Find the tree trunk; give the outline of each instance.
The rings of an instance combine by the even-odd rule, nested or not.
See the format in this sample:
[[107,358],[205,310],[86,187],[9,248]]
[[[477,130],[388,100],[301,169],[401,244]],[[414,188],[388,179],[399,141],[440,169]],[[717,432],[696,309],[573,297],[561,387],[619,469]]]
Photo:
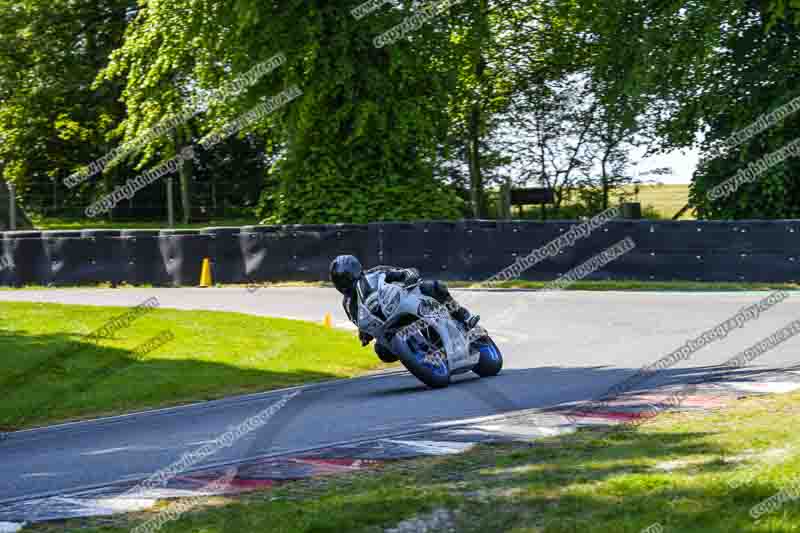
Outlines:
[[[7,183],[0,177],[0,230],[4,231],[9,229],[10,217],[10,202],[9,189]],[[14,199],[16,207],[15,211],[16,215],[16,230],[29,229],[34,229],[27,216],[21,208],[18,202]]]
[[610,187],[609,185],[607,173],[607,162],[608,154],[606,153],[602,161],[601,168],[602,166],[602,175],[601,179],[602,191],[602,210],[604,211],[608,209],[608,204]]
[[560,209],[562,205],[564,198],[565,191],[562,189],[554,189],[554,199],[553,208],[556,215],[560,214]]
[[488,35],[488,0],[479,0],[475,21],[475,36],[473,58],[477,90],[470,114],[468,129],[468,145],[471,198],[474,218],[486,218],[486,208],[484,186],[480,156],[480,147],[483,97],[481,93],[486,83],[485,77],[486,61],[483,55],[483,48]]
[[210,190],[212,209],[213,216],[216,217],[219,215],[217,208],[217,197],[216,178],[215,173],[211,172],[209,177],[210,181]]
[[474,218],[482,218],[483,212],[483,198],[484,194],[480,163],[480,135],[479,131],[480,111],[480,104],[474,104],[470,117],[469,140],[469,159],[470,181],[471,200]]
[[[194,160],[190,158],[188,159],[181,159],[179,166],[179,180],[181,203],[183,218],[183,225],[190,224],[191,218],[192,207],[191,200],[191,181],[193,176],[194,166]],[[184,147],[180,146],[181,150]]]
[[[102,173],[102,177],[106,194],[110,194],[114,189],[114,174],[115,176],[117,171],[116,167],[113,171],[109,172],[107,171]],[[106,215],[109,221],[113,221],[113,215],[114,207],[108,210]],[[105,150],[106,146],[103,146],[104,151]]]
[[511,194],[512,184],[511,177],[507,176],[506,182],[501,188],[501,199],[500,203],[502,208],[501,211],[500,218],[507,220],[511,220]]

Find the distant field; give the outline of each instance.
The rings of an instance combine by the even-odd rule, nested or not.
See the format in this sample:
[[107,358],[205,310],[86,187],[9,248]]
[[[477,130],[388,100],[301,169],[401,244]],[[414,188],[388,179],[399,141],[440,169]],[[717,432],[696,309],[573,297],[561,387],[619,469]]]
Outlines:
[[[72,230],[95,229],[169,229],[168,222],[161,220],[125,221],[112,221],[89,218],[80,219],[42,218],[33,217],[34,227],[38,230]],[[258,225],[259,221],[255,218],[250,219],[244,218],[234,218],[230,219],[221,219],[204,222],[193,223],[186,225],[176,222],[174,229],[200,229],[210,227],[220,227],[231,226],[235,227],[249,225]]]
[[[687,184],[671,185],[663,184],[661,185],[646,185],[640,186],[638,196],[633,200],[642,203],[643,215],[648,218],[648,211],[654,212],[662,219],[670,219],[687,204],[689,191]],[[39,218],[33,217],[33,223],[36,229],[41,230],[115,229],[167,229],[167,222],[160,220],[151,220],[128,222],[102,220],[86,218],[81,220],[53,218]],[[218,226],[233,226],[258,225],[259,221],[255,218],[229,218],[185,225],[176,223],[175,229],[197,229]],[[681,220],[690,220],[694,218],[690,212],[681,216]],[[532,213],[539,213],[533,208],[528,206],[528,211]],[[633,187],[625,189],[632,192]]]
[[[650,206],[663,218],[670,219],[681,209],[687,204],[689,191],[688,184],[664,184],[660,185],[650,185],[640,186],[639,194],[637,199],[642,205],[643,210]],[[690,211],[681,217],[681,220],[694,219]]]
[[[669,220],[687,204],[689,195],[689,184],[649,184],[639,186],[639,193],[634,195],[634,186],[625,187],[624,192],[628,194],[627,200],[642,203],[642,216],[646,219],[662,219]],[[576,216],[576,205],[579,201],[577,191],[565,198],[560,213],[556,215],[550,210],[550,218],[570,219]],[[522,217],[529,219],[539,219],[539,208],[535,206],[527,206]],[[612,206],[618,205],[620,201],[619,194],[612,193],[609,203]],[[681,216],[680,220],[694,220],[693,214],[689,211]],[[514,218],[519,218],[519,209],[515,207],[512,211]]]

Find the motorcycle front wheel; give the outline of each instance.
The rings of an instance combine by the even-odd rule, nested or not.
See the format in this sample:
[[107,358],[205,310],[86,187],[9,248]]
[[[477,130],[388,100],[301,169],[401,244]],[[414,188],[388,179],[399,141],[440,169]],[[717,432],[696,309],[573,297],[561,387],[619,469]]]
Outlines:
[[400,359],[381,344],[376,343],[374,349],[377,356],[385,363],[392,363],[396,362]]
[[394,342],[400,344],[395,351],[399,356],[400,360],[409,372],[430,388],[444,388],[450,384],[451,375],[446,355],[442,353],[435,339],[431,338],[431,335],[418,332],[402,341],[396,337]]

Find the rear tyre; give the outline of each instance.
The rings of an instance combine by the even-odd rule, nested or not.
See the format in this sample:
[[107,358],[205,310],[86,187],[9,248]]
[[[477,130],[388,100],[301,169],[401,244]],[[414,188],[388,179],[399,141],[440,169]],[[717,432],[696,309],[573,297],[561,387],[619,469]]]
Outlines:
[[502,369],[503,365],[503,359],[502,354],[497,346],[489,336],[485,336],[473,342],[472,347],[480,352],[480,358],[478,363],[473,367],[473,371],[481,377],[489,377],[497,375]]

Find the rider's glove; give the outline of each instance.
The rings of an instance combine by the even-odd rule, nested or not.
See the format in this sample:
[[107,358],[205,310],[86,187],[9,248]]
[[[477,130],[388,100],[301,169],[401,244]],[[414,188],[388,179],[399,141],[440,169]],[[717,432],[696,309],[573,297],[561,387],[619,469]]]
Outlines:
[[362,343],[362,347],[367,345],[375,338],[365,332],[361,331],[359,333],[359,339]]

